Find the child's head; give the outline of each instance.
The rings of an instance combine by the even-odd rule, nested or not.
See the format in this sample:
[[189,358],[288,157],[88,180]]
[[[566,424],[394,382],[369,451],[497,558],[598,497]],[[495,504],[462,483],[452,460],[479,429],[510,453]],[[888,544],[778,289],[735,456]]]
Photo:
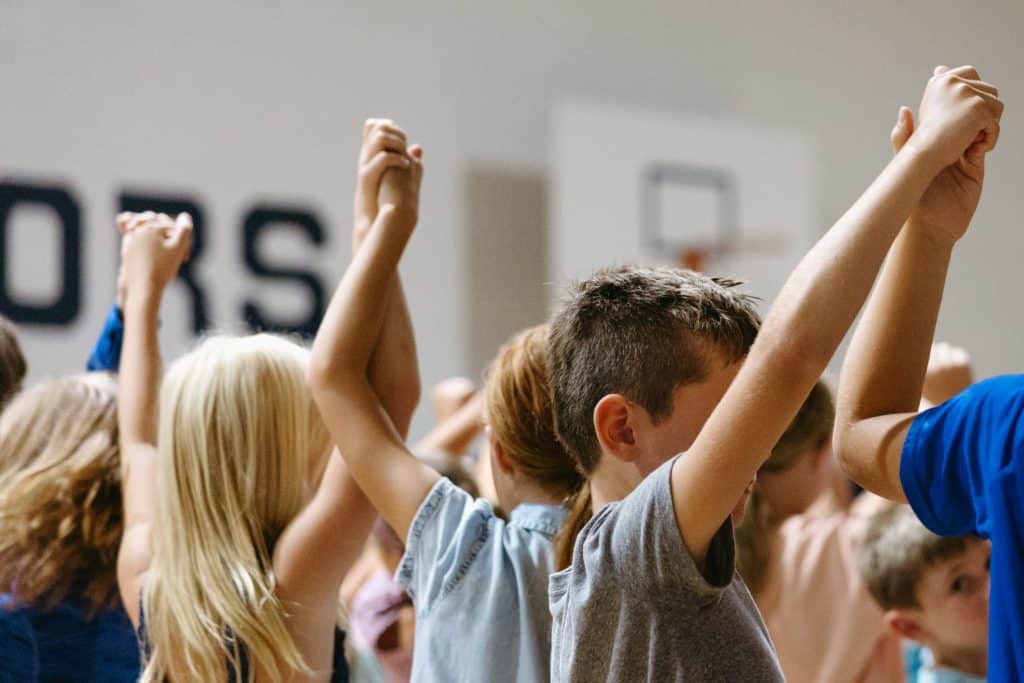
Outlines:
[[830,391],[824,381],[820,380],[814,387],[798,413],[758,472],[757,480],[741,524],[736,528],[737,560],[738,570],[753,594],[757,596],[762,587],[771,541],[770,528],[793,515],[803,513],[826,489],[828,481],[828,465],[831,452],[831,438],[836,412]]
[[485,417],[488,430],[493,479],[499,500],[504,508],[510,509],[525,489],[538,489],[552,498],[563,499],[578,486],[581,478],[567,452],[555,433],[549,386],[547,356],[547,326],[541,325],[521,332],[501,348],[487,371],[485,393],[486,398]]
[[[756,336],[760,323],[752,298],[736,290],[737,283],[674,268],[622,267],[602,270],[574,286],[551,322],[548,347],[553,407],[558,434],[586,478],[598,477],[602,468],[619,488],[631,489],[671,456],[688,449],[732,381]],[[572,511],[558,544],[559,565],[565,565],[576,535],[590,514],[590,486],[584,486],[573,502]]]
[[687,449],[723,394],[753,342],[760,323],[750,297],[736,291],[735,283],[673,268],[622,267],[602,270],[575,286],[551,322],[549,347],[553,404],[558,433],[583,472],[589,475],[608,457],[636,462],[644,476],[673,455]]
[[0,417],[0,591],[12,592],[18,602],[47,609],[72,596],[84,603],[90,614],[117,605],[116,559],[122,531],[121,479],[116,408],[117,387],[112,377],[101,372],[50,380],[17,394]]
[[[280,534],[311,497],[325,467],[330,440],[306,384],[307,350],[284,338],[263,334],[240,338],[212,337],[172,364],[166,374],[160,396],[158,491],[152,531],[152,580],[148,581],[144,597],[148,636],[153,649],[145,679],[160,680],[169,671],[175,679],[222,680],[226,677],[223,644],[215,634],[232,633],[236,641],[244,643],[255,666],[272,671],[282,665],[302,669],[301,657],[285,625],[285,612],[273,593],[272,552]],[[186,672],[174,665],[188,659],[194,668]]]
[[6,404],[16,392],[20,390],[27,369],[27,365],[13,323],[4,316],[0,316],[0,407]]
[[878,513],[871,521],[861,549],[859,561],[861,573],[871,594],[884,611],[887,625],[902,637],[914,640],[930,648],[939,666],[960,661],[985,661],[988,635],[989,565],[990,549],[988,543],[975,537],[940,537],[928,531],[907,506],[895,505]]

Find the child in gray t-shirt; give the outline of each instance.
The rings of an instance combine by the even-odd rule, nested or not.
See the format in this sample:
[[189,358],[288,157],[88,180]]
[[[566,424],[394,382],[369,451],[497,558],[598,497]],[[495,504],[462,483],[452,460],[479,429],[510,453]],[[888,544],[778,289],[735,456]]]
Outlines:
[[578,536],[572,567],[550,576],[549,599],[553,616],[552,681],[649,680],[778,681],[783,680],[766,628],[746,586],[734,572],[734,547],[731,524],[728,520],[712,541],[703,575],[683,545],[675,520],[669,478],[674,458],[653,473],[624,500],[605,506]]
[[[734,575],[731,518],[741,515],[753,479],[821,375],[864,302],[894,239],[932,241],[929,221],[913,214],[945,191],[928,187],[947,168],[973,163],[994,144],[1002,105],[971,67],[937,71],[924,90],[915,145],[905,145],[863,195],[802,260],[783,287],[761,330],[749,300],[734,291],[734,283],[680,270],[629,268],[605,270],[578,285],[551,322],[548,353],[556,429],[588,481],[577,495],[556,552],[560,566],[570,568],[552,578],[549,595],[554,618],[552,675],[553,681],[778,680],[783,679],[760,618],[744,585]],[[591,510],[598,514],[584,525]]]

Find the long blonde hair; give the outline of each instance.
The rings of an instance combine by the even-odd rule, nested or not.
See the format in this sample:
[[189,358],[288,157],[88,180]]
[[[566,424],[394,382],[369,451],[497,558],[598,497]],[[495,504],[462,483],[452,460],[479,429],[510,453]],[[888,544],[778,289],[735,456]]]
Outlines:
[[18,394],[0,416],[0,590],[11,592],[18,603],[48,609],[72,596],[81,601],[89,615],[117,605],[116,558],[122,532],[121,482],[116,405],[116,383],[106,373],[92,373],[45,381]]
[[158,493],[151,535],[153,557],[142,600],[149,653],[141,681],[155,683],[170,680],[226,681],[229,669],[241,673],[243,656],[248,659],[251,680],[258,669],[276,680],[296,671],[310,672],[286,626],[286,606],[276,598],[272,554],[279,535],[309,499],[325,467],[329,438],[304,380],[308,353],[290,340],[263,334],[240,338],[212,337],[174,363],[166,374],[160,396]]

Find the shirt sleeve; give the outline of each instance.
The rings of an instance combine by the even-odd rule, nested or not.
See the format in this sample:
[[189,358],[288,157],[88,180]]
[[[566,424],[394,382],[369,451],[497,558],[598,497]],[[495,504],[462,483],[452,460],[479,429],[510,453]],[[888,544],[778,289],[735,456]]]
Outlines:
[[104,326],[87,362],[87,371],[107,371],[116,373],[119,368],[123,337],[124,326],[122,313],[115,302],[105,321]]
[[410,528],[403,557],[396,572],[396,581],[410,596],[418,614],[424,614],[454,589],[462,579],[490,537],[501,530],[496,528],[498,522],[489,503],[473,498],[446,478],[442,478],[431,490],[421,505]]
[[915,418],[905,439],[900,462],[900,479],[909,503],[922,522],[936,534],[950,536],[975,533],[987,538],[991,532],[989,507],[986,494],[988,482],[1005,467],[1020,468],[1020,458],[1015,457],[1024,444],[1024,374],[994,378],[977,384],[945,403],[922,413]]
[[613,563],[613,579],[624,585],[634,586],[637,590],[665,592],[669,591],[685,600],[690,599],[701,605],[716,600],[722,590],[730,584],[735,572],[735,550],[731,520],[726,520],[710,544],[703,573],[699,570],[684,543],[677,524],[671,486],[673,458],[652,473],[620,503],[608,506],[595,517],[579,549],[585,557],[584,562]]

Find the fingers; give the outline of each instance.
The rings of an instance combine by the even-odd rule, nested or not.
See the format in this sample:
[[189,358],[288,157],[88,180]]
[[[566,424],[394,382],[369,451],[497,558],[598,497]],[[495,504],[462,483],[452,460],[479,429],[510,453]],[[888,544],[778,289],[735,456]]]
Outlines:
[[412,162],[406,154],[386,151],[379,152],[367,163],[360,169],[361,180],[369,186],[374,188],[379,182],[381,177],[386,170],[390,168],[409,168]]
[[914,121],[913,114],[909,107],[901,106],[898,115],[898,120],[891,133],[890,138],[894,153],[898,153],[910,138],[914,130]]
[[369,119],[364,123],[363,138],[363,148],[360,155],[360,164],[366,163],[379,152],[383,150],[405,153],[407,144],[407,137],[405,131],[389,119]]
[[121,233],[123,235],[127,233],[130,224],[135,215],[133,212],[122,212],[117,215],[115,221],[116,225]]
[[948,75],[970,80],[980,80],[980,75],[975,67],[968,65],[966,65],[951,69],[947,67],[937,67],[936,72],[940,69],[945,69],[945,72],[935,74],[937,75]]
[[960,80],[978,91],[986,93],[998,98],[999,92],[998,88],[994,85],[978,79],[969,79],[961,78]]

